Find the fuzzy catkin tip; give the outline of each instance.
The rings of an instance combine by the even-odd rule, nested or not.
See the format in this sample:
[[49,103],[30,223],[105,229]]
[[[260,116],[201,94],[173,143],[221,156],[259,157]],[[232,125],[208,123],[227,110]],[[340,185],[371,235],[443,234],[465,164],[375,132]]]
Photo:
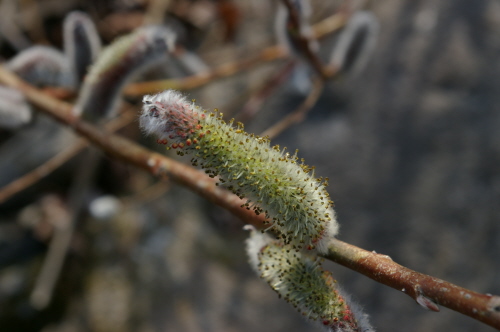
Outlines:
[[159,144],[166,144],[168,148],[178,149],[178,154],[183,155],[187,153],[194,157],[190,160],[194,166],[201,166],[210,177],[219,176],[220,184],[226,187],[241,198],[248,201],[242,206],[253,210],[258,214],[264,213],[274,229],[286,243],[290,243],[295,250],[316,248],[319,252],[326,252],[328,240],[337,234],[338,227],[330,198],[325,188],[328,179],[316,179],[313,175],[313,169],[299,161],[297,155],[291,155],[277,146],[271,147],[269,139],[260,137],[244,132],[242,123],[238,123],[236,127],[225,123],[221,114],[203,111],[177,91],[169,90],[155,95],[145,96],[143,100],[143,109],[140,119],[140,125],[145,133],[156,135]]

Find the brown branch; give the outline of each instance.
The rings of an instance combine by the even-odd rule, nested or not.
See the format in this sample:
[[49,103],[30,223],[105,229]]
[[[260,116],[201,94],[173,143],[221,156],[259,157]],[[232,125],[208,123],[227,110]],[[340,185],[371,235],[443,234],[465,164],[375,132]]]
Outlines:
[[434,311],[439,311],[438,304],[466,315],[500,330],[500,296],[496,296],[477,293],[455,285],[446,281],[411,270],[394,262],[390,257],[365,250],[333,238],[329,247],[330,251],[325,257],[362,274],[378,282],[403,292],[414,299],[424,308]]
[[[27,84],[0,66],[0,82],[23,92],[28,100],[40,108],[45,114],[70,127],[107,153],[121,160],[134,165],[158,176],[167,175],[174,181],[187,187],[211,201],[225,208],[248,223],[261,226],[263,219],[262,215],[256,216],[252,211],[241,208],[242,200],[229,192],[214,185],[215,181],[195,169],[148,150],[122,137],[105,132],[94,126],[82,121],[71,113],[72,108],[70,104],[53,99]],[[457,286],[445,281],[413,271],[394,262],[387,256],[376,254],[343,242],[339,240],[333,239],[329,247],[327,258],[365,275],[379,282],[404,292],[416,300],[425,307],[436,310],[437,306],[433,302],[447,307],[496,328],[500,328],[500,297],[496,296],[479,294]]]

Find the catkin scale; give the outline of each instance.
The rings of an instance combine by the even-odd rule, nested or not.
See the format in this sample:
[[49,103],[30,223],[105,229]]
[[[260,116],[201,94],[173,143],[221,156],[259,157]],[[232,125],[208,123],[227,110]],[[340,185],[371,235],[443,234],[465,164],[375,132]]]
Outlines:
[[140,125],[147,134],[156,134],[159,143],[178,150],[179,154],[189,153],[193,156],[191,160],[192,164],[201,166],[210,177],[218,176],[222,184],[241,198],[247,199],[244,207],[254,210],[257,214],[264,213],[284,242],[292,245],[294,249],[306,248],[311,249],[316,247],[319,252],[326,252],[327,239],[336,235],[338,228],[332,207],[333,203],[325,189],[325,180],[313,178],[313,169],[298,161],[297,155],[291,155],[277,146],[271,147],[268,139],[244,132],[241,122],[234,128],[231,121],[228,125],[222,118],[222,114],[200,110],[194,103],[189,102],[177,91],[169,90],[156,95],[145,96],[143,110],[140,119]]

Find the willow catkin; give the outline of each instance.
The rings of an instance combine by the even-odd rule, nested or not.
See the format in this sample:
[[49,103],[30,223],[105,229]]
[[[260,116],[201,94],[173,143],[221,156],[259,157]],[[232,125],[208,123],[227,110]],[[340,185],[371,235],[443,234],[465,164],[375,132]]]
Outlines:
[[246,243],[247,254],[252,267],[278,294],[291,304],[303,315],[309,319],[327,326],[330,331],[343,332],[374,332],[369,322],[368,317],[338,286],[331,273],[323,269],[321,265],[321,259],[302,251],[298,252],[291,250],[290,246],[257,231],[253,226],[248,225],[244,228],[251,231]]
[[304,248],[326,252],[328,239],[336,235],[338,227],[330,198],[325,188],[326,180],[314,178],[312,168],[298,161],[298,157],[285,152],[277,146],[271,147],[269,139],[256,136],[245,132],[241,123],[233,128],[232,123],[226,124],[222,118],[222,114],[202,110],[193,103],[188,101],[178,91],[168,90],[156,95],[145,96],[143,109],[140,119],[140,124],[145,133],[156,135],[159,143],[166,144],[170,148],[179,149],[178,154],[190,153],[193,157],[191,161],[193,165],[200,166],[212,177],[218,176],[221,183],[241,198],[248,199],[244,205],[258,214],[264,213],[274,229],[285,242],[297,250]]

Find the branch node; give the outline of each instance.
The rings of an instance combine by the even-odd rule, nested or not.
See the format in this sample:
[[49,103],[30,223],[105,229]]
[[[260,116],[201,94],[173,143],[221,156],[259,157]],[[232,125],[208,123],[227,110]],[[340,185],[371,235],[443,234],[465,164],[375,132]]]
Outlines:
[[440,309],[436,303],[429,298],[423,295],[420,285],[416,285],[415,290],[417,296],[416,298],[416,302],[425,309],[431,311],[438,312],[441,310]]

